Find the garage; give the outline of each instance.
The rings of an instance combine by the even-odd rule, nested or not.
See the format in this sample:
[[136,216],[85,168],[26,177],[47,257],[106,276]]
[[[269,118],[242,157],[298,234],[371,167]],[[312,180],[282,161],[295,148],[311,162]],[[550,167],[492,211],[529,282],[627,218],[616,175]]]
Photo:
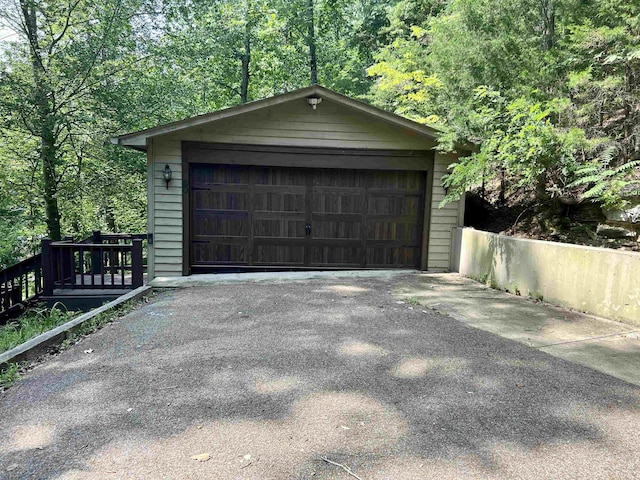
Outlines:
[[[196,145],[186,149],[186,158],[189,163],[190,266],[193,272],[203,272],[226,266],[312,268],[419,268],[423,229],[425,188],[427,172],[406,169],[418,166],[426,168],[429,151],[410,154],[399,152],[353,152],[308,149],[268,150],[255,146]],[[285,163],[321,165],[326,155],[345,168],[303,168],[250,164],[255,163]],[[366,166],[378,165],[387,167],[382,170],[347,168],[351,165],[363,165],[362,156],[367,158]],[[231,160],[234,164],[218,163]]]
[[147,153],[148,243],[148,278],[248,270],[407,269],[446,271],[452,262],[452,230],[462,222],[464,202],[441,203],[447,193],[442,179],[459,154],[468,154],[467,146],[457,146],[457,152],[443,153],[437,150],[440,131],[317,85],[112,138],[113,143]]

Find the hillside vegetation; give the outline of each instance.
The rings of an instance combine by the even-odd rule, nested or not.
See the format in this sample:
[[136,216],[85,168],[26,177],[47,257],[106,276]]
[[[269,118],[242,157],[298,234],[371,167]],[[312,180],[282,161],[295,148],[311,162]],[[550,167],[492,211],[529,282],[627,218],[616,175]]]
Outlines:
[[562,230],[567,211],[592,202],[607,209],[628,208],[640,189],[640,3],[621,0],[196,0],[186,2],[170,0],[0,0],[0,237],[0,267],[32,252],[42,236],[85,235],[95,228],[112,231],[146,231],[145,157],[107,144],[111,136],[285,92],[315,82],[444,131],[438,148],[446,151],[463,142],[480,146],[453,167],[447,179],[448,201],[455,199],[466,189],[493,189],[493,205],[522,205],[538,222],[540,232]]

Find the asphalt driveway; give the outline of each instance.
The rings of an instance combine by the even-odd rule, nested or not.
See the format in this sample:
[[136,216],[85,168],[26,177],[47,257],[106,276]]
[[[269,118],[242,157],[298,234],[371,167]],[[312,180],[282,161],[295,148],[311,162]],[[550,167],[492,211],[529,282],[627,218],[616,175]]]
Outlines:
[[415,274],[387,278],[332,278],[297,281],[222,284],[169,291],[40,366],[0,398],[0,478],[113,479],[269,479],[354,478],[339,466],[323,461],[322,457],[349,468],[361,479],[485,478],[588,479],[640,478],[640,389],[628,383],[467,325],[392,294],[417,282]]

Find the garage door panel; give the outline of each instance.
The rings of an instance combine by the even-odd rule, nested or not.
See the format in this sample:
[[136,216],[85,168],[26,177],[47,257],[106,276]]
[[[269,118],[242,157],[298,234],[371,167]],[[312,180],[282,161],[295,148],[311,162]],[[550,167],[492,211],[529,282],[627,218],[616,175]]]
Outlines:
[[366,190],[369,197],[379,196],[392,197],[397,197],[414,196],[421,197],[423,193],[419,190],[395,190],[376,188],[371,188]]
[[399,216],[412,216],[417,221],[417,216],[421,210],[421,197],[415,196],[369,196],[367,200],[367,210],[369,215],[374,215],[379,214]]
[[352,214],[362,214],[364,209],[364,192],[318,193],[314,188],[312,191],[312,203],[313,213],[329,213]]
[[[328,194],[329,195],[362,195],[365,191],[365,187],[343,186],[320,186],[313,184],[312,189],[314,195]],[[367,173],[361,171],[360,174],[363,175]]]
[[205,209],[210,210],[242,210],[247,211],[249,208],[249,197],[248,192],[237,192],[221,191],[220,188],[215,190],[194,190],[193,194],[194,200],[194,208],[197,210]]
[[193,242],[192,245],[194,263],[199,265],[232,264],[248,264],[248,253],[246,243],[230,243],[198,242]]
[[326,245],[311,245],[309,248],[309,260],[311,266],[324,266],[347,267],[352,267],[357,268],[363,266],[363,251],[361,247],[355,246],[342,246],[334,244],[328,244]]
[[305,208],[306,194],[292,193],[288,191],[274,192],[261,192],[258,186],[253,194],[253,208],[258,211],[279,212],[298,212],[305,213]]
[[[233,265],[358,268],[416,267],[420,256],[422,233],[422,203],[425,177],[423,172],[402,171],[332,170],[277,167],[251,167],[198,164],[192,164],[191,214],[192,266]],[[227,180],[235,183],[219,184]]]
[[395,191],[422,191],[422,181],[423,175],[421,172],[413,171],[373,171],[371,177],[371,179],[368,185],[371,189],[383,189]]
[[362,188],[366,187],[369,181],[366,172],[355,170],[315,169],[317,170],[313,170],[313,179],[312,183],[313,187],[323,187]]
[[253,234],[257,241],[259,237],[277,237],[285,239],[294,238],[304,238],[306,234],[305,227],[305,221],[304,218],[300,220],[270,219],[259,219],[253,221]]
[[368,242],[381,240],[382,241],[391,241],[404,244],[418,245],[421,238],[421,232],[418,223],[402,223],[394,221],[377,221],[368,223],[367,228],[367,238]]
[[306,195],[307,189],[307,185],[287,185],[285,190],[282,185],[277,185],[255,184],[254,182],[254,189],[256,193],[280,193],[284,192],[294,194],[302,195]]
[[193,188],[211,188],[212,185],[219,185],[223,186],[243,184],[248,186],[250,177],[251,167],[234,165],[216,165],[216,168],[209,168],[208,164],[192,168],[191,175],[191,183]]
[[307,217],[305,212],[294,212],[272,211],[268,211],[254,210],[252,218],[256,221],[259,220],[298,220],[305,223]]
[[359,239],[362,235],[362,228],[363,226],[361,222],[357,222],[351,219],[346,221],[334,220],[314,220],[312,223],[312,239]]
[[414,265],[418,262],[420,249],[416,247],[380,247],[375,246],[366,248],[366,263],[369,268],[375,268],[404,267]]
[[283,245],[279,243],[274,245],[262,244],[255,245],[253,255],[253,265],[271,265],[305,266],[305,245]]
[[301,169],[274,167],[254,167],[254,172],[253,176],[255,185],[258,186],[264,185],[283,186],[306,186],[307,182],[307,174],[305,170]]
[[219,212],[214,212],[210,215],[196,215],[195,217],[193,232],[196,241],[201,236],[224,236],[247,237],[249,234],[249,223],[248,212],[237,212],[222,214]]

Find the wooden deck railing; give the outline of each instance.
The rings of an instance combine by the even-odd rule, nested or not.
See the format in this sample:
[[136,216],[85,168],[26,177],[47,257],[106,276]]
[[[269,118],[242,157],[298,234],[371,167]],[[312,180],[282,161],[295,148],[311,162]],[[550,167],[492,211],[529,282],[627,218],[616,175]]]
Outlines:
[[144,284],[143,244],[146,234],[104,234],[96,230],[91,237],[75,242],[72,237],[65,237],[62,241],[54,242],[48,239],[42,239],[42,252],[0,272],[0,324],[26,305],[42,296],[51,298],[62,291],[77,290],[111,290],[134,289]]
[[5,269],[0,272],[0,321],[3,317],[7,317],[15,312],[21,310],[24,304],[35,299],[43,293],[43,283],[41,253],[27,259]]
[[76,290],[97,289],[111,289],[136,288],[143,285],[142,239],[131,235],[100,235],[99,233],[92,238],[77,243],[70,240],[55,242],[48,240],[43,240],[42,247],[43,258],[48,259],[43,262],[44,296],[52,296],[55,290],[72,289]]

